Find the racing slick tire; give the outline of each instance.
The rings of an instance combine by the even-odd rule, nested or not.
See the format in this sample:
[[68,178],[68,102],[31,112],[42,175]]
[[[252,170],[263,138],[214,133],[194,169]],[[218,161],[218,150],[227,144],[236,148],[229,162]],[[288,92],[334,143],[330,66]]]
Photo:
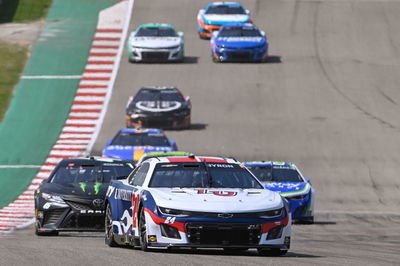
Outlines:
[[284,256],[286,253],[287,255],[288,250],[282,250],[278,248],[267,249],[259,248],[258,250],[258,254],[261,256],[271,256],[269,257]]
[[140,212],[139,223],[139,238],[141,250],[145,251],[145,252],[149,250],[148,247],[147,231],[145,214],[144,209],[143,207]]
[[105,244],[106,244],[110,247],[117,247],[118,245],[115,240],[114,238],[113,225],[112,217],[111,208],[109,204],[108,203],[106,207],[105,222]]

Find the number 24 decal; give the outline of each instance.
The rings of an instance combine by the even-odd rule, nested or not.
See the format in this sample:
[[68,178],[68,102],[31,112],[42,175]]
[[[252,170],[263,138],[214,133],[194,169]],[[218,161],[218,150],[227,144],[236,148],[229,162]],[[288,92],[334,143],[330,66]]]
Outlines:
[[176,217],[167,217],[164,223],[167,224],[174,224]]

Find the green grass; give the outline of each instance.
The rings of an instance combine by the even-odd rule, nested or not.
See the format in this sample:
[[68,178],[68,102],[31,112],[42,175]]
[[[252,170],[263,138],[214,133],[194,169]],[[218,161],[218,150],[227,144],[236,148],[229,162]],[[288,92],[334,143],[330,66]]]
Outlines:
[[2,0],[2,4],[0,4],[0,23],[13,22],[25,22],[34,21],[39,19],[45,17],[52,1],[53,0]]
[[0,119],[1,121],[7,109],[10,98],[11,99],[13,92],[13,90],[19,79],[20,73],[22,72],[28,57],[28,45],[21,45],[10,43],[0,42],[0,61],[2,65],[0,68]]

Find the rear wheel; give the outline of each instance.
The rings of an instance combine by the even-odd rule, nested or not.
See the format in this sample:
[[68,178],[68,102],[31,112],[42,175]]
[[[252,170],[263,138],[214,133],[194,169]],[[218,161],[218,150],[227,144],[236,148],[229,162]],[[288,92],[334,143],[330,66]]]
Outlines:
[[117,247],[118,245],[115,240],[114,237],[113,226],[113,222],[112,217],[111,208],[109,204],[107,204],[105,218],[105,244],[106,244],[111,247]]
[[258,250],[258,254],[261,256],[282,256],[286,254],[287,254],[288,250],[282,250],[278,248],[266,249],[259,248]]
[[144,251],[148,251],[147,232],[146,222],[144,209],[142,208],[140,212],[139,223],[140,244],[142,250]]

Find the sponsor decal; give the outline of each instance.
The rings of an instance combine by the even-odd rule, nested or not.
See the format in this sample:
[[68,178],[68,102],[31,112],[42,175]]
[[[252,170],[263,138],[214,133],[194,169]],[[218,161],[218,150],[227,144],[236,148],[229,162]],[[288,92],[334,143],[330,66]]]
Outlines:
[[263,38],[261,37],[220,37],[219,36],[218,41],[231,42],[261,42]]
[[139,109],[150,112],[165,112],[175,110],[181,107],[181,103],[177,101],[140,101],[136,103],[136,107]]
[[79,182],[80,187],[83,192],[86,192],[86,188],[87,184],[84,182]]
[[197,194],[212,194],[218,196],[223,196],[227,197],[236,196],[237,194],[237,192],[232,191],[214,190],[203,189],[199,189],[198,191],[197,189]]
[[80,214],[104,214],[104,211],[102,210],[80,210]]
[[120,189],[116,188],[115,191],[114,198],[118,200],[131,201],[132,195],[132,191],[131,191],[124,189]]
[[207,166],[213,168],[234,168],[234,166],[230,164],[212,164],[208,163]]
[[101,187],[103,183],[99,182],[96,182],[94,185],[94,189],[96,196],[100,191],[100,187]]
[[290,247],[290,237],[285,237],[284,242],[284,243],[289,250]]
[[148,242],[154,243],[157,242],[157,238],[156,235],[148,235]]

